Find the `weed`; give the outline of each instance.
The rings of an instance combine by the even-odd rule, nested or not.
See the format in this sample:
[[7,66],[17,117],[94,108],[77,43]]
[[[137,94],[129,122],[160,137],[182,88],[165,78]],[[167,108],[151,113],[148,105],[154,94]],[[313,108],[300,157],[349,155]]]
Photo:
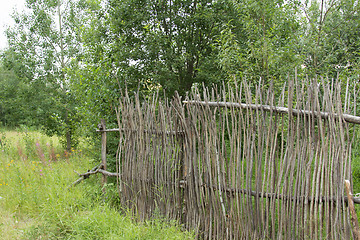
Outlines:
[[111,183],[107,185],[107,191],[104,197],[99,181],[100,176],[95,176],[72,188],[67,187],[77,178],[73,170],[85,171],[93,165],[92,161],[80,148],[71,150],[65,154],[57,138],[48,138],[36,132],[25,132],[27,133],[6,132],[1,135],[2,139],[6,139],[8,147],[7,151],[0,152],[0,208],[0,233],[3,239],[165,239],[193,239],[193,234],[182,232],[176,224],[156,219],[142,224],[134,222],[130,216],[122,214],[127,210],[120,210],[118,203],[116,185]]

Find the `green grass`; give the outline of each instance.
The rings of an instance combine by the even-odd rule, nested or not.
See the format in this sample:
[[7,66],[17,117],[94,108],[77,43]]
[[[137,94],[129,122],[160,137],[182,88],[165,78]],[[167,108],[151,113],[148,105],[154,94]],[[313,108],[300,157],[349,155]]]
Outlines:
[[1,239],[191,239],[195,238],[193,234],[186,232],[182,232],[180,227],[173,222],[157,219],[137,224],[128,213],[112,203],[117,202],[116,190],[111,191],[111,185],[105,198],[100,187],[100,176],[93,176],[74,187],[68,187],[78,178],[74,170],[85,172],[96,164],[84,153],[87,148],[83,146],[82,150],[72,150],[70,154],[63,150],[57,137],[49,138],[37,132],[0,131],[0,197],[0,233]]

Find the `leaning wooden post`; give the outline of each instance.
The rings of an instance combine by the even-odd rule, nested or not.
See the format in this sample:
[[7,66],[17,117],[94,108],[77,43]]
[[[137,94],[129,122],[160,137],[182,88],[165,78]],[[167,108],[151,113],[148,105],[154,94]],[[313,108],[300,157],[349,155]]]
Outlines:
[[360,240],[360,232],[359,225],[355,209],[354,205],[353,198],[350,188],[350,182],[349,180],[345,180],[346,194],[347,192],[349,210],[350,210],[351,221],[353,226],[353,231],[354,239],[356,240]]
[[[101,137],[101,159],[103,167],[103,168],[106,172],[107,168],[106,151],[106,126],[105,121],[103,118],[101,121],[100,127],[102,139]],[[102,185],[104,188],[104,186],[107,182],[107,176],[103,174],[102,181]]]

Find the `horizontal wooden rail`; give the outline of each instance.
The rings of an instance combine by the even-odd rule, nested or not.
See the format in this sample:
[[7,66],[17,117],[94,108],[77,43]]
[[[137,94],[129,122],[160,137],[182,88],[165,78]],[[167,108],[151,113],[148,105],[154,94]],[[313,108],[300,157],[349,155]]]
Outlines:
[[[307,197],[303,196],[299,197],[290,196],[282,194],[272,193],[268,193],[252,191],[245,189],[244,189],[222,188],[221,190],[226,193],[233,196],[237,193],[250,195],[254,197],[269,198],[284,200],[299,201],[304,201],[309,202],[313,201],[318,202],[336,202],[340,200],[333,196],[321,196],[317,198]],[[358,198],[352,197],[353,202],[357,204],[360,204],[360,198]],[[219,186],[212,186],[210,187],[214,190],[219,190]],[[344,195],[344,201],[348,203],[348,197]],[[203,187],[207,187],[209,186],[205,186]]]
[[[237,194],[242,194],[249,195],[253,197],[284,200],[297,201],[310,202],[314,201],[319,203],[324,202],[336,202],[342,199],[334,196],[321,196],[317,198],[307,197],[303,196],[299,197],[289,196],[284,194],[272,193],[258,192],[246,189],[224,188],[225,187],[220,188],[214,185],[210,186],[206,184],[202,184],[201,187],[204,188],[211,188],[215,191],[219,191],[219,189],[229,195],[234,196]],[[172,185],[176,185],[181,188],[186,188],[187,184],[187,180],[181,180],[177,183],[171,182],[165,182],[161,184],[167,185],[171,184]],[[355,204],[360,204],[360,197],[353,197],[352,195],[352,199]],[[149,183],[153,182],[153,179],[141,179],[140,177],[139,181]],[[344,196],[343,200],[347,203],[348,201],[348,197]]]
[[119,131],[118,127],[117,129],[107,129],[103,130],[97,129],[96,132],[119,132]]
[[[290,112],[294,115],[296,116],[300,115],[313,116],[319,116],[324,119],[328,119],[331,115],[330,113],[326,112],[322,112],[306,110],[291,109],[284,107],[280,107],[267,105],[253,104],[238,103],[230,102],[216,102],[196,101],[183,101],[183,103],[188,104],[194,104],[207,106],[214,107],[223,107],[249,109],[258,110],[271,111],[279,113],[284,113],[289,114]],[[360,124],[360,117],[358,116],[351,115],[347,114],[342,114],[343,119],[347,122],[356,124]],[[331,116],[334,116],[335,118],[339,118],[339,114],[335,114]]]
[[[148,133],[158,135],[164,135],[162,134],[171,135],[183,135],[184,133],[184,131],[158,131],[148,130],[144,130],[145,133]],[[104,129],[106,130],[98,129],[95,131],[100,132],[120,132],[118,131],[126,132],[124,131],[136,132],[139,130],[135,129],[136,130],[128,129],[122,129],[117,128],[113,129]]]

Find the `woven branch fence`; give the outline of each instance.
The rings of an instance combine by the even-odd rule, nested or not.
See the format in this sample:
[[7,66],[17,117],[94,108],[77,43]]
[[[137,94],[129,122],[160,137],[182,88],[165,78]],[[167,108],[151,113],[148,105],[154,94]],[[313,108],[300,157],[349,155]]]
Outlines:
[[178,97],[171,100],[167,99],[160,103],[156,95],[149,101],[140,101],[138,96],[131,98],[126,95],[120,99],[117,114],[120,132],[117,166],[120,197],[123,204],[133,210],[141,220],[159,215],[178,220],[188,229],[195,230],[200,238],[207,239],[351,239],[353,235],[344,189],[344,179],[351,179],[351,145],[353,141],[353,123],[360,123],[360,119],[349,114],[356,112],[356,91],[348,83],[342,90],[340,82],[322,82],[290,80],[279,94],[270,86],[266,91],[262,86],[251,87],[245,82],[238,86],[227,86],[218,91],[214,89],[202,89],[201,96],[195,88],[184,103]]

